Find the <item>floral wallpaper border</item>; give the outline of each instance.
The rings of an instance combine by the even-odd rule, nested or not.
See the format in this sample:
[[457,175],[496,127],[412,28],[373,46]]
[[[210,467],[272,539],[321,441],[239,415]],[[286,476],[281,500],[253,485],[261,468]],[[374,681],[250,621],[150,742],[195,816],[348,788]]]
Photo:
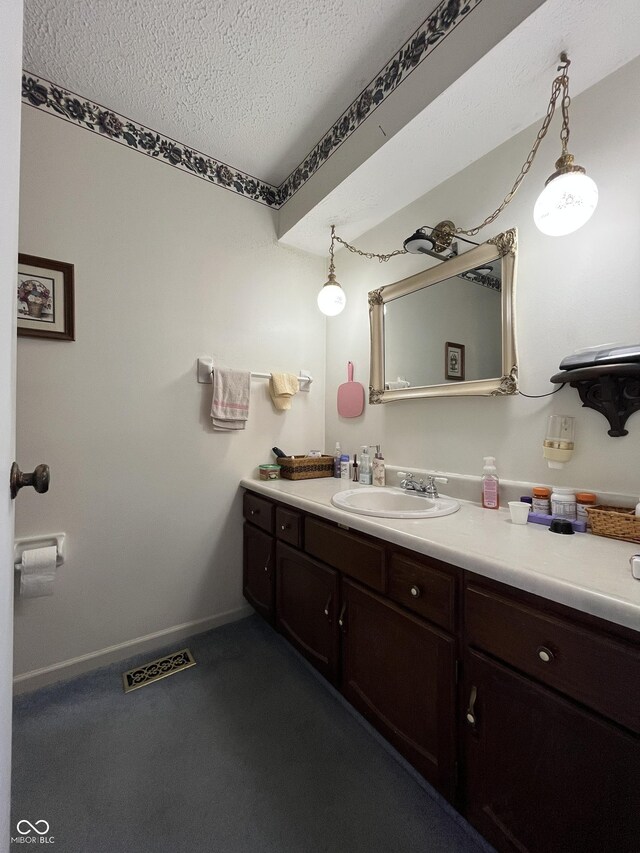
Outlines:
[[102,106],[79,96],[40,77],[24,72],[22,80],[22,102],[54,114],[58,117],[154,158],[219,186],[276,209],[280,206],[278,188],[137,123]]
[[433,51],[482,0],[443,0],[360,94],[307,156],[279,187],[280,204],[285,204],[337,149],[411,73]]
[[423,23],[345,111],[313,149],[278,188],[163,135],[27,71],[22,74],[22,100],[26,104],[56,116],[209,182],[275,209],[279,209],[309,180],[337,149],[375,110],[434,50],[482,0],[442,0]]

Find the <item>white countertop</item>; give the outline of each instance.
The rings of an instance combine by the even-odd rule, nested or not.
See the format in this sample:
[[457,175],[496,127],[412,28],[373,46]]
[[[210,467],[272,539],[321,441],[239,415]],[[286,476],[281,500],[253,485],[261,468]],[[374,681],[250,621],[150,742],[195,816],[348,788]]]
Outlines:
[[640,552],[640,545],[587,534],[562,535],[550,533],[545,526],[536,524],[516,525],[511,523],[508,510],[486,510],[474,503],[460,500],[461,509],[452,515],[436,518],[409,520],[368,517],[341,510],[331,504],[331,497],[338,491],[359,486],[353,483],[330,478],[296,481],[284,480],[266,481],[246,478],[241,481],[241,486],[271,498],[422,554],[435,558],[640,632],[640,581],[633,578],[629,563],[630,556]]

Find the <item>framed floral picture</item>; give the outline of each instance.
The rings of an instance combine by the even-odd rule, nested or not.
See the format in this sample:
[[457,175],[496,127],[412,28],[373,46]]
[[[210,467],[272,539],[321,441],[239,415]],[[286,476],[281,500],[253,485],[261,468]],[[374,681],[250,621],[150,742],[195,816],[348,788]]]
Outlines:
[[17,328],[19,336],[48,338],[53,339],[71,341],[75,340],[74,327],[74,268],[72,264],[24,254],[18,255],[17,307]]
[[445,347],[445,378],[448,380],[465,380],[465,345],[451,342],[446,342]]

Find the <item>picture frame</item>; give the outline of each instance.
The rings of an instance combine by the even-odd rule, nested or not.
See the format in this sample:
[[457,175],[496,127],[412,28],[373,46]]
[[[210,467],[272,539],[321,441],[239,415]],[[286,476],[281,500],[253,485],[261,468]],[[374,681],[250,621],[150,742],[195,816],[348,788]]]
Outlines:
[[68,263],[21,253],[18,257],[17,295],[17,334],[21,337],[31,337],[70,341],[75,341],[74,314],[74,266]]
[[446,380],[465,381],[465,345],[452,342],[445,342],[445,376]]

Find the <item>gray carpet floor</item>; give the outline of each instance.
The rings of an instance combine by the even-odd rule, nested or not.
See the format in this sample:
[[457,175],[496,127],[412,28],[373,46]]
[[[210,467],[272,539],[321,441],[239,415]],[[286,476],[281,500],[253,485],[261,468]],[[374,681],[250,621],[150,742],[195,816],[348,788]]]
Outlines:
[[[57,853],[200,853],[477,853],[485,848],[461,819],[438,802],[336,695],[326,688],[282,638],[255,616],[197,636],[184,643],[92,672],[77,679],[15,698],[14,714],[12,835],[18,820],[47,820]],[[188,644],[197,660],[197,666],[125,695],[122,690],[120,672]]]

